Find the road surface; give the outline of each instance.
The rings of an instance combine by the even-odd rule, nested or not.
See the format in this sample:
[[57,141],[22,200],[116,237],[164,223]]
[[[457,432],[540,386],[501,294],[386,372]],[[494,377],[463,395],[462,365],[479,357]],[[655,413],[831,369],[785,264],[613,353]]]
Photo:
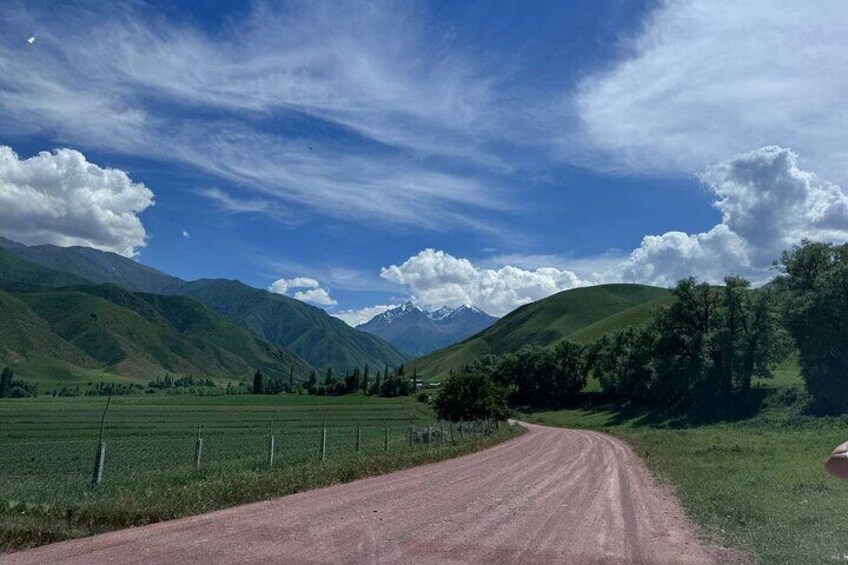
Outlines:
[[704,564],[743,560],[733,553],[699,543],[672,495],[656,485],[642,463],[624,443],[604,434],[527,425],[528,434],[486,450],[452,460],[213,513],[64,542],[1,557],[3,565],[196,564],[320,564],[327,563],[504,564],[559,563],[576,564]]

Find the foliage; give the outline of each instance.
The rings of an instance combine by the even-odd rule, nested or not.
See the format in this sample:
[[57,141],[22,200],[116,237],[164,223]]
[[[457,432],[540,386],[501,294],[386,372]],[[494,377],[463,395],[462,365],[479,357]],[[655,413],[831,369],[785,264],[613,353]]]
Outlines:
[[250,391],[254,394],[262,394],[264,391],[264,379],[263,375],[261,371],[257,370],[254,375],[253,378],[252,390]]
[[787,342],[778,322],[775,294],[772,290],[751,290],[749,282],[739,277],[726,277],[724,287],[714,287],[690,278],[681,280],[673,290],[674,301],[666,308],[658,312],[650,323],[642,327],[626,329],[603,337],[594,345],[597,357],[594,373],[607,397],[624,402],[713,402],[719,399],[726,402],[736,393],[748,395],[753,378],[771,378],[771,367],[785,356]]
[[466,367],[447,380],[443,389],[435,401],[435,408],[440,418],[451,421],[462,421],[488,419],[503,420],[509,417],[510,411],[506,401],[507,391],[505,387],[494,379],[491,374],[480,367]]
[[10,367],[5,367],[0,374],[0,398],[24,398],[32,396],[37,396],[37,386],[33,383],[29,383],[22,381],[14,381],[14,373]]
[[0,398],[3,398],[9,396],[9,392],[11,391],[13,378],[13,372],[11,368],[5,367],[0,374]]
[[410,362],[408,368],[418,370],[419,375],[425,378],[441,377],[472,363],[487,355],[501,355],[517,352],[527,346],[552,347],[564,340],[586,345],[611,330],[643,323],[649,319],[655,310],[670,301],[668,289],[634,284],[606,284],[563,291],[521,307],[508,314],[487,329],[457,344],[428,354]]
[[831,413],[844,412],[848,407],[848,301],[848,244],[837,246],[830,244],[806,241],[783,254],[780,266],[785,274],[778,282],[785,295],[784,319],[798,349],[802,376],[810,393],[821,410]]

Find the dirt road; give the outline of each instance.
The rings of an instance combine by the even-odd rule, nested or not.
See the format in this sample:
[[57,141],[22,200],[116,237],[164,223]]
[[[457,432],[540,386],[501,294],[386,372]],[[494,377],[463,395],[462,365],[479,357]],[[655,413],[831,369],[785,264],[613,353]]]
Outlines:
[[62,543],[0,557],[4,565],[45,564],[57,565],[140,564],[250,564],[385,563],[446,564],[565,563],[570,564],[679,563],[694,564],[738,561],[732,554],[698,543],[674,498],[656,485],[641,462],[624,443],[599,433],[530,426],[528,434],[487,450],[453,460],[214,513]]

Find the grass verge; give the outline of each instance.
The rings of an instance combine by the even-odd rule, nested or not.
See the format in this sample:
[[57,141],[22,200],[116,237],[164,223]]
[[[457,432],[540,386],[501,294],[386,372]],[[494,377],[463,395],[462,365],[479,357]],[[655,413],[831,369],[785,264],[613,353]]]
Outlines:
[[646,411],[619,412],[606,408],[540,412],[526,416],[528,420],[556,426],[596,429],[624,439],[640,454],[659,480],[673,486],[687,515],[702,526],[713,541],[749,552],[762,563],[813,564],[848,561],[848,484],[825,475],[821,462],[833,448],[848,437],[848,417],[826,418],[804,415],[803,404],[785,391],[772,391],[765,399],[760,413],[735,420],[698,421],[669,414]]
[[497,431],[492,436],[469,439],[461,444],[404,449],[382,454],[355,455],[321,463],[317,462],[287,467],[240,469],[225,465],[193,471],[188,470],[161,475],[153,472],[146,476],[135,475],[129,483],[113,482],[77,493],[73,497],[35,505],[5,500],[0,510],[0,552],[8,552],[68,539],[202,513],[237,505],[274,498],[455,457],[489,447],[524,433],[522,428],[510,426]]

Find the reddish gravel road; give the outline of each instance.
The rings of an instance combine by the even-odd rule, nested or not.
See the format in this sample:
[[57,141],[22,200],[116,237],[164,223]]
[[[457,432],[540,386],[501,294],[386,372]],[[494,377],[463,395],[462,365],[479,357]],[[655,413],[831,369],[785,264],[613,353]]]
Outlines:
[[4,565],[44,564],[59,565],[141,564],[404,563],[426,564],[583,563],[678,563],[695,564],[740,561],[734,554],[698,543],[673,497],[655,485],[643,464],[624,443],[600,433],[530,426],[527,434],[493,448],[449,461],[218,512],[61,543],[0,557]]

